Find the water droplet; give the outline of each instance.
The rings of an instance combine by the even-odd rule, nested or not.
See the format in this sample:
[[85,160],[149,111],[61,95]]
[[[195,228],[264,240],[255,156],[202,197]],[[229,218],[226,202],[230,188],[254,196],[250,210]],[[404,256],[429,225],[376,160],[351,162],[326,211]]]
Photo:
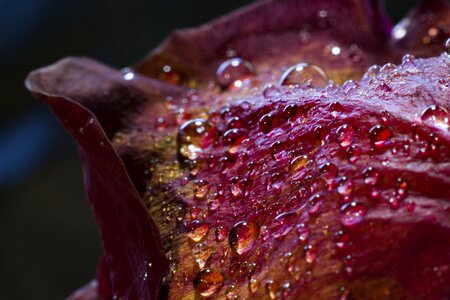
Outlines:
[[195,160],[200,156],[204,149],[213,143],[217,137],[217,133],[216,129],[213,124],[203,119],[193,119],[182,124],[179,129],[177,137],[177,145],[179,153],[184,157],[190,160]]
[[371,66],[370,66],[364,75],[363,78],[365,78],[365,79],[374,77],[379,74],[380,70],[380,67],[377,65],[373,65]]
[[162,69],[158,77],[162,80],[172,84],[179,84],[181,80],[181,74],[171,66],[169,65],[165,65]]
[[401,64],[402,69],[410,73],[416,73],[418,70],[415,62],[415,58],[413,55],[407,54],[402,57],[402,66]]
[[397,71],[397,67],[396,65],[391,63],[388,63],[384,65],[383,66],[380,70],[380,74],[387,75],[396,71]]
[[228,234],[228,230],[223,226],[217,226],[215,233],[217,242],[218,241],[224,241]]
[[345,124],[339,127],[336,132],[336,138],[341,147],[346,148],[350,146],[353,143],[354,139],[355,132],[354,128],[350,125]]
[[201,200],[205,199],[205,197],[208,191],[208,182],[202,179],[195,181],[193,187],[194,199],[197,200]]
[[389,128],[382,125],[375,125],[370,129],[369,134],[370,139],[373,145],[377,148],[382,148],[386,143],[391,138],[392,134],[391,130]]
[[238,299],[239,295],[237,287],[235,285],[231,285],[227,288],[226,293],[226,298],[229,299]]
[[233,251],[240,255],[241,255],[249,251],[253,246],[258,236],[259,227],[255,223],[242,221],[235,224],[231,229],[229,233],[229,244]]
[[135,77],[135,75],[133,71],[131,70],[133,69],[128,68],[124,68],[122,71],[122,75],[124,80],[129,81],[133,80]]
[[275,299],[277,298],[277,294],[279,289],[279,284],[276,282],[272,280],[268,280],[266,283],[266,291],[270,299]]
[[308,162],[309,161],[309,157],[306,155],[302,155],[293,159],[290,163],[290,169],[292,173],[297,172],[304,168]]
[[442,106],[436,105],[432,105],[428,107],[422,112],[421,118],[425,125],[443,130],[449,130],[450,124],[450,115],[448,111],[444,108]]
[[199,272],[194,280],[193,284],[196,291],[203,297],[209,297],[219,291],[223,284],[224,280],[224,276],[220,272],[206,268],[208,269],[203,269]]
[[365,95],[365,93],[363,89],[361,87],[359,83],[353,80],[347,80],[343,85],[342,87],[346,95],[353,96],[358,96]]
[[362,149],[356,145],[352,144],[347,150],[346,153],[348,160],[352,163],[353,163],[357,162],[360,157],[362,153]]
[[342,231],[338,231],[335,235],[335,243],[337,248],[341,250],[342,250],[348,247],[350,242],[350,236]]
[[316,247],[312,245],[306,245],[305,248],[305,260],[308,264],[312,264],[316,259],[317,258],[317,254],[318,250],[317,247]]
[[296,230],[300,241],[305,242],[308,240],[310,233],[311,230],[310,229],[306,224],[302,223],[301,223],[296,226]]
[[270,229],[272,233],[272,237],[276,238],[284,236],[288,234],[293,228],[294,227],[297,216],[296,212],[292,211],[290,212],[283,213],[277,216],[276,217],[273,222]]
[[363,172],[364,180],[365,184],[368,185],[372,186],[376,185],[378,181],[379,173],[375,168],[371,167],[367,167]]
[[276,118],[273,114],[269,113],[261,117],[261,118],[259,121],[259,127],[262,132],[267,134],[268,133],[274,129],[278,124],[278,118]]
[[283,73],[279,82],[279,85],[289,86],[293,86],[297,85],[301,86],[305,85],[309,87],[320,88],[326,86],[329,82],[328,76],[321,68],[317,66],[304,63],[300,63],[289,68]]
[[342,177],[339,182],[338,184],[337,191],[340,195],[347,197],[353,192],[354,187],[354,183],[346,177]]
[[263,96],[268,99],[274,98],[274,97],[278,95],[280,91],[279,88],[273,85],[269,85],[265,87],[263,91]]
[[249,289],[250,293],[254,294],[255,293],[256,293],[259,287],[259,283],[256,278],[251,278],[249,281]]
[[283,111],[283,115],[284,117],[292,122],[299,118],[304,116],[304,111],[298,105],[292,104],[284,107]]
[[325,178],[325,180],[330,187],[332,186],[334,182],[334,178],[336,177],[338,173],[338,169],[336,165],[332,163],[326,163],[319,167],[319,172],[321,175],[324,180]]
[[345,226],[352,226],[361,222],[366,214],[368,210],[367,206],[361,203],[356,202],[352,201],[352,202],[344,204],[340,209],[341,213],[341,223]]
[[207,234],[209,230],[209,225],[198,220],[195,220],[191,222],[191,223],[188,227],[188,236],[192,241],[196,242],[200,242]]
[[344,108],[340,102],[332,102],[329,107],[331,113],[333,117],[337,117],[340,113],[342,113]]
[[212,255],[213,251],[211,247],[204,243],[199,243],[194,246],[192,250],[192,254],[195,260],[198,264],[200,269],[204,268],[206,263],[210,258]]
[[240,58],[231,58],[220,65],[217,70],[216,75],[216,81],[222,88],[226,88],[230,90],[235,90],[240,88],[248,84],[249,79],[255,77],[255,70],[252,64],[249,62]]
[[229,151],[231,153],[235,153],[238,149],[238,147],[245,138],[247,138],[247,133],[246,131],[242,129],[235,128],[229,130],[225,132],[223,136],[223,140],[224,144],[230,146]]

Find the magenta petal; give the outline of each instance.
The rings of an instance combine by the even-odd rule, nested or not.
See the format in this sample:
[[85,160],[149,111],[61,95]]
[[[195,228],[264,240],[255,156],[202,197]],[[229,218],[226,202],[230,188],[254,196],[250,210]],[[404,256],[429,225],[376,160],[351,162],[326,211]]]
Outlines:
[[[74,60],[75,64],[80,63],[84,66],[99,70],[97,73],[82,72],[75,70],[68,76],[73,78],[64,86],[64,76],[54,77],[64,68],[60,65],[68,64],[72,61],[66,61],[49,68],[32,73],[27,80],[27,87],[38,97],[47,102],[53,112],[78,143],[83,165],[86,190],[99,227],[105,254],[104,258],[108,271],[113,296],[122,297],[126,299],[156,299],[160,288],[161,281],[167,270],[167,262],[161,247],[160,237],[155,225],[147,213],[136,190],[131,182],[123,163],[112,147],[105,132],[100,125],[98,117],[78,102],[88,103],[93,110],[97,110],[99,117],[105,121],[105,127],[112,131],[114,127],[110,127],[111,115],[102,117],[101,112],[98,108],[99,98],[90,98],[96,88],[99,96],[102,90],[102,85],[119,86],[109,77],[114,77],[112,71],[97,64],[84,60]],[[103,100],[108,99],[108,92],[114,94],[113,90],[106,90]],[[60,85],[48,85],[58,78]],[[75,78],[80,80],[75,85]]]

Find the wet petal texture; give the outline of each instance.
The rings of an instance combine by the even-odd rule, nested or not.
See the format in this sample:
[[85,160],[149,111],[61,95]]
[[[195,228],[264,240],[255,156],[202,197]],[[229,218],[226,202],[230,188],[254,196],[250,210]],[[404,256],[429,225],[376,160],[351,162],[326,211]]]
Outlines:
[[[450,58],[444,52],[443,42],[448,36],[450,10],[446,1],[426,1],[408,16],[409,22],[400,38],[398,25],[392,29],[379,1],[308,1],[281,0],[260,2],[201,27],[177,32],[133,69],[117,72],[88,59],[68,59],[29,75],[28,86],[37,96],[45,100],[79,144],[85,168],[86,186],[100,229],[105,251],[97,275],[98,289],[93,284],[72,297],[110,297],[150,299],[160,297],[174,299],[216,298],[297,299],[441,299],[450,296],[450,247],[448,186],[450,182],[449,79]],[[433,33],[436,26],[441,29],[435,39],[417,39],[424,32]],[[405,52],[430,59],[415,58]]]

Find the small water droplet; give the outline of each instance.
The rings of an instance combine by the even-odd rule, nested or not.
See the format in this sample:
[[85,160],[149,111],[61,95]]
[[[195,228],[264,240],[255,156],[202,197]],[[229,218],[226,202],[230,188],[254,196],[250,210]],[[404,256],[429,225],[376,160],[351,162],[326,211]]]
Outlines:
[[204,200],[206,195],[208,191],[208,182],[202,179],[195,181],[193,187],[194,199],[199,200]]
[[374,77],[379,74],[380,70],[380,67],[377,65],[373,65],[371,66],[370,66],[364,75],[364,76],[362,77],[366,79]]
[[352,163],[354,163],[358,161],[362,153],[362,149],[356,145],[352,144],[347,150],[346,153],[348,160]]
[[190,160],[195,160],[200,156],[204,149],[213,143],[217,137],[217,131],[213,124],[203,119],[194,119],[186,122],[181,125],[178,132],[177,139],[177,145],[179,153],[184,157]]
[[228,238],[231,249],[238,254],[241,255],[249,251],[253,246],[258,236],[259,227],[255,223],[242,221],[235,224],[230,230]]
[[398,70],[396,65],[391,63],[388,63],[382,66],[380,70],[380,74],[387,75],[392,73]]
[[226,290],[226,298],[229,299],[238,299],[239,295],[237,287],[234,285],[230,285]]
[[135,77],[135,75],[133,71],[131,70],[133,69],[128,68],[124,68],[122,71],[122,75],[124,80],[129,81],[134,79]]
[[333,186],[334,180],[338,173],[338,168],[335,164],[331,163],[326,163],[319,167],[319,172],[323,179],[325,179],[325,180],[329,186],[329,187]]
[[280,91],[279,88],[273,85],[269,85],[265,87],[263,91],[263,96],[268,99],[274,98],[274,97],[278,95]]
[[363,172],[364,180],[365,184],[368,185],[372,186],[376,185],[378,181],[379,173],[375,168],[371,167],[367,167]]
[[217,242],[218,241],[224,241],[228,234],[228,230],[223,226],[221,225],[217,227],[215,233]]
[[409,73],[415,73],[419,70],[418,69],[415,62],[415,58],[413,55],[407,54],[402,57],[402,66],[401,64],[402,69],[408,72]]
[[352,226],[361,222],[366,214],[367,214],[368,209],[366,205],[364,204],[352,201],[352,202],[344,204],[340,209],[341,213],[341,223],[345,226]]
[[350,125],[345,124],[339,127],[336,132],[336,138],[338,142],[343,148],[347,148],[353,143],[354,139],[355,132],[354,128]]
[[218,68],[216,72],[216,81],[222,88],[226,88],[230,90],[234,90],[239,89],[248,84],[249,79],[255,77],[255,69],[251,63],[241,58],[232,58],[222,63]]
[[220,272],[207,268],[208,269],[203,269],[199,272],[194,280],[193,284],[196,291],[203,297],[209,297],[219,291],[223,284],[224,280],[224,276]]
[[209,225],[198,220],[195,220],[191,222],[191,223],[188,227],[188,234],[187,234],[190,239],[195,242],[200,242],[207,234],[209,230]]
[[264,115],[263,115],[259,121],[259,127],[262,132],[267,134],[268,133],[274,129],[278,124],[278,118],[273,115],[274,114],[269,113]]
[[446,109],[439,105],[432,105],[428,107],[422,112],[421,118],[424,124],[428,126],[428,127],[432,127],[437,128],[443,130],[449,130],[450,124],[450,115],[448,111]]
[[304,168],[308,162],[309,161],[309,157],[306,155],[302,155],[293,159],[290,163],[290,170],[292,173],[297,172]]
[[276,282],[272,280],[268,280],[266,283],[266,291],[270,299],[275,299],[277,298],[277,294],[279,289],[279,284]]
[[337,192],[341,195],[347,197],[353,192],[354,187],[354,183],[346,177],[342,177],[339,181],[337,188]]
[[369,137],[373,145],[377,148],[382,148],[388,142],[392,135],[392,133],[390,129],[389,128],[382,125],[375,125],[370,129],[369,133]]
[[247,131],[238,128],[234,128],[225,132],[223,136],[223,141],[225,145],[230,146],[229,151],[231,153],[236,153],[239,147],[243,140],[247,138]]
[[254,294],[255,293],[256,293],[259,287],[259,283],[257,279],[253,278],[252,277],[249,281],[249,289],[250,293]]
[[303,242],[305,242],[308,240],[310,233],[310,229],[306,224],[302,223],[301,223],[296,226],[297,235],[299,236],[299,240]]
[[213,251],[211,247],[210,247],[205,243],[199,243],[194,246],[192,250],[192,254],[195,260],[198,264],[200,269],[204,268],[206,263],[210,258],[212,255]]
[[297,216],[296,212],[292,211],[290,212],[283,213],[275,217],[270,229],[272,234],[272,237],[276,238],[284,236],[288,234],[293,228],[294,227]]
[[344,109],[341,103],[339,102],[332,102],[329,107],[331,113],[333,117],[336,117],[343,112],[343,108]]
[[306,245],[305,248],[305,260],[308,264],[312,264],[316,259],[317,258],[317,254],[318,250],[316,246],[310,245]]
[[320,88],[326,86],[329,82],[328,76],[321,68],[317,66],[304,63],[300,63],[289,68],[283,73],[279,82],[279,85],[288,86],[293,86],[297,85],[302,86],[306,86],[316,88]]

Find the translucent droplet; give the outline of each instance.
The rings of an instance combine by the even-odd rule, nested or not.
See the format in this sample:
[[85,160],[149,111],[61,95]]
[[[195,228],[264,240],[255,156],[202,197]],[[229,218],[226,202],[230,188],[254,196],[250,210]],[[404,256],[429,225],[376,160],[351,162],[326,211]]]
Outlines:
[[211,247],[204,243],[199,243],[194,246],[192,250],[192,254],[195,260],[198,264],[200,269],[204,268],[206,263],[210,258],[212,255],[213,251]]
[[379,74],[380,70],[380,67],[377,65],[374,65],[370,66],[364,75],[363,78],[370,78],[374,77]]
[[368,210],[367,206],[361,203],[356,202],[352,201],[354,202],[347,203],[342,206],[340,210],[341,212],[341,223],[345,226],[352,226],[361,222],[366,214]]
[[342,177],[339,182],[338,184],[337,191],[340,195],[345,196],[349,196],[353,191],[354,185],[353,181],[350,180],[346,177]]
[[444,108],[442,106],[436,105],[432,105],[428,107],[422,112],[421,118],[424,124],[428,126],[428,127],[432,127],[437,128],[443,130],[449,130],[450,124],[450,115],[448,111]]
[[382,148],[386,143],[391,138],[392,134],[391,130],[389,128],[382,125],[375,125],[370,129],[369,133],[369,137],[373,145],[377,148]]
[[309,157],[306,155],[302,155],[293,159],[290,163],[290,169],[292,173],[297,172],[304,168],[308,162],[309,161]]
[[308,264],[312,264],[316,259],[317,258],[317,254],[318,250],[317,247],[316,247],[312,245],[309,245],[305,246],[305,260]]
[[353,96],[358,96],[365,95],[365,93],[363,89],[361,87],[359,83],[353,80],[347,80],[343,85],[342,87],[346,95]]
[[193,284],[196,291],[203,297],[209,297],[219,291],[223,284],[224,280],[224,276],[220,272],[206,268],[208,269],[203,269],[199,272],[194,280]]
[[230,285],[226,290],[226,298],[231,300],[232,299],[238,299],[239,293],[237,292],[239,292],[236,286],[234,285]]
[[328,76],[321,68],[317,66],[304,63],[300,63],[289,68],[283,73],[279,82],[279,85],[290,86],[295,86],[295,85],[312,87],[315,88],[320,88],[326,86],[329,82]]
[[356,145],[352,144],[347,150],[346,153],[348,160],[352,163],[354,163],[358,161],[362,153],[362,149]]
[[131,70],[133,69],[128,68],[124,68],[122,71],[122,75],[124,80],[129,81],[133,80],[135,77],[135,75],[133,71]]
[[416,73],[418,70],[415,62],[415,58],[413,55],[407,54],[402,57],[402,69],[410,73]]
[[188,234],[187,234],[190,239],[195,242],[200,242],[207,234],[209,230],[209,225],[198,220],[195,220],[191,222],[191,223],[188,227]]
[[289,212],[283,213],[275,217],[275,218],[271,226],[271,229],[272,237],[276,238],[284,236],[288,234],[293,228],[297,219],[297,215],[296,212],[293,211]]
[[255,223],[242,221],[235,224],[231,229],[228,237],[230,246],[233,251],[240,255],[241,255],[249,251],[253,246],[258,236],[259,227]]
[[377,170],[372,167],[368,167],[363,171],[364,181],[366,185],[368,185],[372,186],[376,185],[378,181],[379,173]]
[[332,163],[324,163],[319,169],[319,171],[323,179],[325,179],[325,180],[330,187],[333,185],[334,179],[337,175],[338,173],[338,169],[336,165]]
[[259,287],[259,283],[256,278],[251,278],[249,281],[249,289],[250,293],[254,294],[255,293],[256,293]]
[[279,93],[280,92],[279,88],[273,85],[269,85],[265,87],[263,91],[263,96],[268,99],[270,99],[276,97]]
[[208,182],[205,182],[207,181],[200,179],[202,180],[196,180],[194,183],[193,188],[194,198],[197,200],[201,200],[205,199],[205,197],[208,191]]
[[380,70],[380,74],[387,75],[395,71],[397,71],[397,67],[396,65],[391,63],[386,63],[388,64],[383,65]]
[[268,133],[274,129],[278,124],[278,118],[272,114],[270,113],[268,113],[261,117],[261,118],[259,121],[259,127],[262,132],[267,134]]
[[331,113],[333,117],[337,117],[338,115],[342,113],[343,109],[344,109],[341,103],[339,102],[332,102],[329,107]]
[[193,119],[182,124],[179,129],[177,137],[177,145],[179,153],[184,157],[190,160],[194,160],[198,158],[203,151],[203,149],[209,146],[214,142],[217,137],[217,133],[216,129],[213,124],[203,119]]
[[272,280],[268,280],[266,283],[266,291],[270,299],[275,299],[277,298],[277,294],[279,289],[279,284],[276,282]]
[[226,88],[232,90],[238,89],[248,84],[249,79],[255,77],[255,70],[252,64],[249,62],[240,58],[231,58],[221,64],[218,68],[216,72],[216,81],[222,88]]
[[300,241],[302,242],[306,242],[308,239],[311,231],[309,227],[305,224],[303,223],[301,223],[296,226],[296,230]]
[[215,233],[217,242],[218,241],[224,241],[228,234],[228,230],[223,226],[222,227],[221,225],[217,227]]
[[355,132],[354,128],[350,125],[345,124],[339,127],[336,132],[336,138],[341,147],[346,148],[350,146],[353,143],[354,139]]
[[229,148],[230,153],[234,153],[237,151],[238,147],[245,138],[247,138],[247,133],[246,131],[242,129],[235,128],[229,130],[224,133],[223,137],[223,141],[225,145],[230,146],[230,150]]

